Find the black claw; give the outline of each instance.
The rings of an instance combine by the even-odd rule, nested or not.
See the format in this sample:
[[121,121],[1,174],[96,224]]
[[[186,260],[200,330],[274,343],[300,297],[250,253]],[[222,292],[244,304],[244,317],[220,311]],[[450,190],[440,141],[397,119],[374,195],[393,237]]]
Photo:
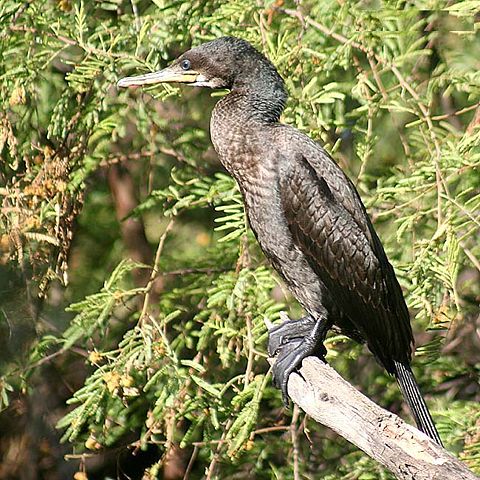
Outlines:
[[282,391],[282,398],[285,405],[287,408],[289,405],[288,388],[288,379],[291,373],[296,370],[297,367],[301,365],[302,360],[307,356],[303,339],[298,339],[288,344],[285,348],[281,349],[273,367],[273,371],[274,385]]

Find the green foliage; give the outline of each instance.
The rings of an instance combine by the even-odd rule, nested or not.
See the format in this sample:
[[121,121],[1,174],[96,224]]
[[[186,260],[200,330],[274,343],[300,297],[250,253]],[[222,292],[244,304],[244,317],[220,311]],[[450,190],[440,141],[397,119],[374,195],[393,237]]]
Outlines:
[[[480,139],[478,100],[480,93],[478,25],[472,21],[480,5],[479,1],[459,1],[444,8],[445,2],[317,1],[296,2],[123,0],[92,2],[72,0],[2,1],[0,7],[0,264],[18,270],[28,284],[26,303],[41,297],[41,315],[25,354],[0,357],[0,407],[6,409],[16,391],[32,392],[46,363],[72,368],[72,359],[83,356],[82,384],[74,391],[58,425],[66,442],[88,463],[88,457],[119,448],[154,449],[156,460],[144,476],[155,479],[176,443],[195,458],[189,478],[242,478],[277,479],[311,478],[346,479],[392,478],[369,458],[326,430],[283,408],[279,392],[273,388],[266,353],[266,319],[276,322],[283,307],[301,313],[283,293],[248,229],[240,193],[214,156],[208,135],[209,110],[219,95],[168,86],[125,92],[114,87],[121,76],[161,68],[190,46],[225,34],[244,37],[265,53],[284,76],[290,97],[282,120],[303,130],[325,145],[355,182],[381,236],[404,290],[418,337],[416,371],[447,447],[480,473],[478,313],[479,283]],[[332,335],[327,341],[330,363],[382,406],[398,410],[400,395],[391,379],[376,367],[370,355],[344,337]],[[128,214],[120,213],[114,171],[126,172],[140,201],[130,202]],[[132,243],[126,224],[133,221],[141,224],[151,256],[140,254],[139,236]],[[1,334],[19,320],[19,311],[5,303],[0,310]],[[68,316],[58,314],[65,306]]]

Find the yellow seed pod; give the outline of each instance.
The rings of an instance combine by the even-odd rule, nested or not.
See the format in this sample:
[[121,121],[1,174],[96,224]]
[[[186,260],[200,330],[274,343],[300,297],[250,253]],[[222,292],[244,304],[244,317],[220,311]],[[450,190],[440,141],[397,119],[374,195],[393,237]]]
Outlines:
[[58,0],[58,5],[60,9],[61,10],[65,12],[70,12],[72,9],[72,5],[70,0]]
[[122,387],[131,387],[134,383],[134,379],[132,376],[128,375],[125,375],[121,377],[120,383]]
[[248,451],[252,449],[254,446],[254,441],[250,439],[245,443],[244,449]]
[[91,351],[88,356],[88,360],[90,363],[95,365],[96,364],[100,363],[102,360],[102,356],[99,352],[94,350],[95,351]]
[[93,435],[90,435],[88,439],[87,439],[85,443],[85,447],[90,450],[97,450],[101,448],[101,446],[99,442],[97,441]]
[[121,378],[119,374],[115,372],[109,372],[102,376],[104,381],[105,382],[110,393],[113,393],[120,385],[120,378]]
[[88,477],[86,473],[84,472],[79,471],[75,473],[73,477],[74,480],[88,480]]
[[14,88],[10,97],[9,102],[10,106],[22,105],[26,103],[26,93],[25,88],[21,85],[19,85]]

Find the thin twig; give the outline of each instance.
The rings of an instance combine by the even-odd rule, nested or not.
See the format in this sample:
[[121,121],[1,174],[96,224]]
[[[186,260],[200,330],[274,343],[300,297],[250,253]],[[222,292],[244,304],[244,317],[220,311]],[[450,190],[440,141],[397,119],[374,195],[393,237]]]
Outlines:
[[480,123],[480,104],[478,104],[474,115],[472,119],[467,127],[466,132],[467,135],[471,135],[473,133]]
[[244,387],[245,389],[249,386],[250,378],[253,368],[254,354],[254,344],[252,332],[252,322],[251,313],[246,313],[245,317],[247,329],[248,354],[248,359],[244,377]]
[[[113,154],[100,162],[100,167],[107,167],[114,164],[123,163],[132,160],[140,160],[147,157],[154,157],[155,155],[162,154],[173,157],[180,163],[184,163],[193,168],[200,173],[204,175],[205,170],[202,166],[194,165],[188,162],[185,156],[171,148],[159,146],[157,150],[147,150],[138,152],[134,152],[124,155]],[[150,180],[148,184],[152,184]],[[152,190],[149,187],[149,192]]]
[[148,157],[155,153],[159,153],[159,151],[155,152],[156,151],[146,150],[148,151],[133,152],[126,155],[111,155],[105,159],[100,162],[99,167],[108,167],[115,164],[122,163],[133,160],[139,160],[145,157]]
[[266,22],[264,9],[262,0],[257,0],[257,5],[259,8],[259,26],[261,35],[262,43],[262,47],[265,52],[267,46],[266,29],[267,22]]
[[10,25],[14,26],[19,18],[30,5],[31,2],[27,1],[25,1],[21,7],[16,11],[11,21]]
[[479,272],[480,272],[480,262],[470,250],[465,246],[464,242],[462,242],[460,241],[459,243],[463,250],[466,255]]
[[433,115],[432,120],[438,121],[442,120],[447,119],[452,116],[459,116],[470,111],[475,109],[480,106],[480,102],[476,104],[472,105],[450,113],[441,115],[434,116]]
[[222,446],[225,442],[226,436],[233,423],[233,419],[229,419],[226,424],[220,440],[218,444],[217,448],[213,456],[213,458],[209,465],[205,480],[211,480],[215,470],[217,463],[219,459]]
[[275,7],[279,11],[289,16],[297,18],[302,24],[306,24],[312,26],[327,35],[343,44],[351,45],[351,46],[368,54],[368,49],[359,43],[342,35],[337,33],[332,30],[309,17],[303,15],[299,10],[286,9]]
[[159,263],[167,235],[174,225],[175,220],[176,219],[172,218],[167,225],[164,232],[160,238],[154,261],[150,278],[145,288],[145,296],[142,311],[139,320],[140,323],[142,323],[146,317],[151,295],[151,290],[155,280],[158,274],[159,268]]
[[139,14],[138,9],[136,2],[136,0],[131,0],[132,11],[134,15],[135,21],[135,28],[137,33],[139,33],[141,29],[141,22]]
[[300,480],[299,463],[298,433],[297,424],[300,412],[298,405],[294,404],[292,418],[290,428],[291,438],[293,450],[293,466],[294,480]]
[[[371,55],[367,56],[373,76],[378,87],[385,102],[389,101],[388,100],[388,95],[384,86],[377,68],[374,57]],[[409,158],[410,156],[410,148],[401,127],[398,122],[396,117],[389,107],[389,111],[392,116],[392,120],[398,132],[400,140],[402,144],[406,157]]]
[[279,431],[289,431],[291,427],[286,425],[284,426],[275,426],[258,429],[252,432],[252,435],[257,435]]
[[[261,428],[256,430],[251,433],[251,439],[258,435],[269,433],[280,432],[286,432],[290,431],[291,427],[290,425],[285,425],[283,426],[276,426]],[[191,443],[192,446],[200,448],[206,446],[210,447],[214,445],[222,445],[228,441],[224,438],[216,440],[202,441],[195,441]],[[141,446],[145,441],[145,436],[142,443],[141,441],[135,442],[130,445],[135,447],[134,453],[138,451]],[[167,443],[167,439],[162,441],[155,441],[154,444],[165,446]],[[229,428],[228,423],[226,427]]]
[[479,227],[480,227],[480,223],[479,219],[462,205],[455,200],[455,199],[445,195],[445,198],[455,205],[459,210],[461,212],[467,217],[475,224]]
[[122,53],[116,53],[95,48],[82,44],[70,38],[63,35],[59,35],[51,32],[41,31],[33,27],[29,27],[22,25],[10,25],[8,30],[13,31],[26,32],[36,34],[43,34],[48,37],[59,41],[67,45],[71,46],[75,46],[80,48],[88,53],[111,58],[119,58],[128,59],[135,58],[128,54]]
[[205,274],[222,273],[227,272],[232,270],[229,268],[215,268],[186,268],[175,270],[158,272],[158,276],[180,276],[190,274]]
[[183,480],[188,480],[189,475],[193,467],[193,465],[195,461],[198,454],[199,448],[197,445],[195,445],[193,451],[186,469],[183,478]]

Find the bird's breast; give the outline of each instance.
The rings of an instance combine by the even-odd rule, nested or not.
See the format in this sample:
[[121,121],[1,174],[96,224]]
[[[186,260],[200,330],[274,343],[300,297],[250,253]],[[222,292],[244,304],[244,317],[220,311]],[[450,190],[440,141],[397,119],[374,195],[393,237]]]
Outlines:
[[275,142],[270,138],[272,134],[268,129],[254,129],[242,122],[232,123],[232,118],[224,118],[222,110],[218,110],[212,117],[211,128],[212,141],[223,165],[236,180],[243,196],[249,223],[263,251],[273,266],[283,278],[294,295],[307,310],[321,310],[324,287],[308,263],[305,256],[296,245],[286,220],[281,201],[279,187],[280,174],[279,165],[280,152],[276,151]]
[[272,164],[264,154],[264,148],[265,140],[262,136],[262,131],[257,129],[242,117],[228,114],[223,109],[215,109],[212,115],[210,131],[212,142],[222,164],[242,187],[259,191],[273,179]]

